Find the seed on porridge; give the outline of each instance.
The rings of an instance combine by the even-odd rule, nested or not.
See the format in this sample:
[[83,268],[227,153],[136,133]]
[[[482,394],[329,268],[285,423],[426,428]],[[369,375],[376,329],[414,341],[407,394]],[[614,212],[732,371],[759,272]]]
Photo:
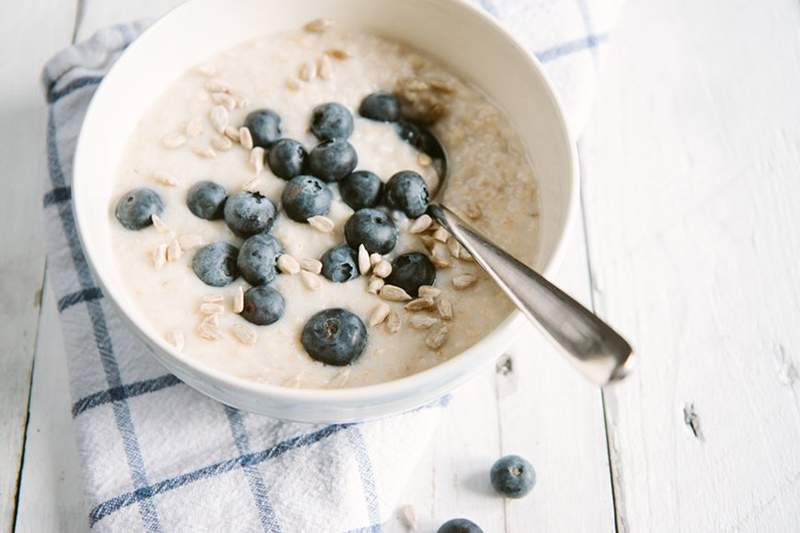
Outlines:
[[422,216],[425,212],[428,206],[429,194],[427,186],[423,178],[417,173],[413,171],[402,171],[393,175],[385,185],[384,200],[387,206],[392,209],[396,209],[404,212],[408,217],[413,218]]
[[256,344],[258,339],[258,335],[254,329],[243,324],[234,324],[231,329],[233,336],[241,343],[248,346],[252,346]]
[[335,366],[343,366],[353,363],[361,354],[367,345],[368,333],[363,321],[356,315],[339,307],[321,311],[312,316],[304,326],[301,336],[301,342],[307,353],[316,361]]
[[316,70],[317,77],[322,80],[328,80],[332,79],[333,75],[333,69],[329,59],[327,55],[324,55],[317,59]]
[[304,25],[303,27],[305,31],[313,33],[322,33],[330,29],[333,23],[330,19],[320,18],[311,21]]
[[160,141],[165,148],[174,149],[182,146],[188,141],[185,135],[178,133],[171,133],[163,136]]
[[371,253],[369,257],[372,268],[373,267],[380,263],[383,259],[383,255],[376,253]]
[[174,262],[178,260],[182,257],[183,253],[182,249],[177,239],[172,239],[168,245],[167,250],[167,262]]
[[400,287],[413,297],[418,297],[419,286],[428,285],[433,285],[436,278],[436,271],[434,266],[425,254],[418,252],[410,252],[396,256],[392,262],[392,270],[390,276],[386,279],[386,283]]
[[196,329],[197,334],[201,339],[213,341],[220,339],[222,335],[217,326],[214,326],[210,324],[202,323]]
[[459,242],[451,236],[447,238],[446,244],[449,252],[452,257],[458,259],[460,256],[462,248]]
[[448,299],[441,298],[436,302],[437,311],[440,317],[444,320],[452,320],[454,313],[452,304]]
[[417,156],[417,161],[420,166],[426,167],[431,165],[433,161],[431,157],[426,154],[422,153]]
[[154,171],[153,174],[153,180],[162,185],[172,187],[177,186],[178,182],[177,178],[170,174],[166,172],[162,171]]
[[298,81],[293,78],[288,78],[285,82],[285,86],[291,91],[295,92],[299,90],[300,89],[300,85]]
[[458,258],[463,261],[470,262],[474,262],[475,260],[473,256],[462,246],[459,250],[459,256]]
[[153,262],[155,270],[159,271],[163,268],[167,261],[167,244],[158,244],[153,253]]
[[219,104],[229,111],[234,110],[237,106],[237,101],[235,97],[228,93],[222,92],[211,93],[211,99],[215,104]]
[[450,261],[445,258],[435,254],[430,257],[430,259],[433,265],[438,269],[445,269],[450,267]]
[[428,329],[435,325],[439,323],[439,319],[423,314],[413,314],[410,319],[409,322],[412,327],[416,329]]
[[321,232],[328,233],[334,230],[334,222],[324,216],[329,212],[333,198],[333,194],[329,187],[322,181],[312,176],[298,175],[291,179],[286,185],[281,195],[281,204],[287,216],[297,222],[307,222],[314,228]]
[[221,303],[207,302],[203,302],[199,307],[200,313],[204,315],[209,315],[216,314],[224,312],[224,307]]
[[328,233],[332,232],[335,226],[332,220],[324,216],[320,215],[316,215],[308,218],[307,222],[314,228],[319,231],[324,233]]
[[320,277],[316,274],[309,271],[304,270],[300,272],[301,280],[308,290],[318,290],[321,286],[321,282]]
[[416,312],[430,309],[434,307],[436,302],[433,298],[427,297],[419,297],[405,304],[404,309],[411,312]]
[[224,300],[224,296],[220,294],[207,294],[209,295],[204,295],[201,299],[202,302],[207,303],[222,303]]
[[392,271],[392,267],[391,263],[385,260],[381,260],[374,268],[373,271],[374,275],[381,278],[385,278],[389,276]]
[[431,333],[425,340],[425,344],[432,350],[436,350],[442,347],[446,342],[449,331],[448,326],[441,326]]
[[217,92],[232,93],[232,88],[230,84],[223,80],[215,78],[207,81],[205,85],[206,90],[211,93],[219,93]]
[[441,289],[428,285],[421,285],[418,290],[420,297],[427,298],[431,298],[435,299],[439,297],[442,293]]
[[374,308],[370,315],[369,320],[369,325],[372,327],[376,326],[383,322],[388,316],[391,311],[390,307],[386,302],[381,302]]
[[304,258],[300,260],[300,264],[303,270],[316,274],[320,274],[322,267],[322,263],[318,260],[310,258]]
[[298,74],[297,75],[299,79],[306,82],[310,81],[312,74],[313,68],[311,64],[307,62],[303,62],[300,66],[298,70]]
[[182,250],[188,250],[196,248],[203,245],[204,241],[202,237],[198,235],[194,234],[185,234],[178,236],[178,241],[181,246]]
[[275,175],[281,178],[288,180],[293,178],[302,174],[303,167],[307,152],[301,143],[292,139],[284,138],[276,142],[272,147],[269,152],[267,160],[270,168]]
[[432,220],[430,216],[426,214],[424,214],[414,220],[414,221],[409,228],[409,233],[414,234],[419,234],[427,230],[431,224]]
[[234,292],[232,299],[232,311],[237,314],[241,313],[244,308],[244,291],[241,286],[237,286]]
[[261,285],[271,283],[277,275],[278,259],[283,251],[281,244],[274,236],[266,233],[261,233],[247,238],[242,245],[237,258],[237,267],[243,278],[253,285]]
[[327,49],[325,52],[326,55],[338,60],[345,60],[351,58],[352,56],[348,51],[338,48],[334,48],[330,49]]
[[381,278],[372,275],[368,283],[368,287],[367,291],[372,294],[378,294],[381,288],[385,285],[385,281]]
[[215,150],[209,147],[194,147],[192,150],[194,154],[204,159],[211,159],[217,156]]
[[358,277],[358,261],[356,252],[346,244],[342,244],[332,248],[325,252],[321,259],[322,265],[322,275],[331,281],[338,283],[343,283]]
[[177,350],[175,351],[181,352],[183,349],[185,344],[185,340],[183,332],[179,330],[172,330],[165,335],[165,340]]
[[377,206],[380,201],[383,184],[379,176],[370,171],[360,170],[351,173],[343,178],[337,183],[342,200],[355,211],[364,208]]
[[428,235],[419,235],[419,237],[424,246],[429,250],[430,250],[434,249],[435,245],[438,241],[435,240],[432,236]]
[[226,202],[227,196],[226,190],[220,185],[211,181],[205,180],[196,183],[187,191],[186,200],[187,207],[191,213],[200,218],[207,220],[215,220],[223,218],[224,210],[224,206]]
[[157,232],[163,234],[172,232],[168,226],[167,226],[157,214],[151,215],[152,223]]
[[227,197],[223,211],[225,221],[228,227],[239,237],[246,237],[264,232],[270,231],[278,214],[276,205],[268,198],[257,192],[240,191]]
[[275,323],[283,316],[285,309],[285,301],[282,295],[275,288],[264,285],[262,286],[252,287],[245,292],[244,297],[244,308],[240,314],[247,321],[260,326],[269,325]]
[[286,274],[293,275],[299,273],[301,269],[300,265],[295,258],[288,254],[284,254],[279,256],[277,261],[277,265],[280,271]]
[[367,275],[369,272],[372,266],[370,259],[369,254],[363,244],[360,244],[358,248],[358,264],[361,275]]
[[461,290],[473,286],[477,281],[477,277],[471,274],[462,274],[452,278],[452,284],[456,289]]
[[467,217],[473,220],[480,219],[482,215],[482,211],[480,207],[477,203],[471,203],[468,203],[465,209],[465,213]]
[[242,127],[237,131],[238,140],[243,148],[247,150],[252,150],[254,146],[253,143],[253,139],[249,129],[246,127]]
[[439,226],[434,232],[432,236],[437,241],[444,243],[446,243],[449,237],[449,234],[445,228]]
[[264,148],[271,148],[272,145],[281,138],[281,118],[277,113],[269,109],[261,109],[250,112],[246,117],[244,124],[251,134],[254,146],[258,146]]
[[240,136],[239,129],[235,128],[231,126],[227,126],[224,131],[223,134],[233,142],[240,143]]
[[260,175],[264,167],[264,164],[266,152],[263,147],[256,146],[250,151],[249,161],[255,172],[256,176]]
[[221,151],[225,151],[229,150],[232,146],[232,141],[226,137],[222,136],[223,137],[213,137],[211,140],[211,146],[216,150]]
[[386,322],[386,328],[390,334],[394,334],[400,331],[402,325],[402,321],[400,316],[396,311],[391,311],[387,317]]
[[399,302],[408,301],[413,298],[403,289],[397,286],[387,284],[382,287],[379,291],[379,296],[389,301]]
[[322,142],[309,152],[306,162],[309,173],[327,182],[332,182],[340,180],[349,174],[357,167],[358,157],[354,147],[348,142],[339,138]]
[[219,327],[220,321],[220,313],[210,313],[204,315],[200,322],[200,326],[208,326],[216,328]]
[[383,211],[371,208],[365,208],[357,211],[345,222],[345,237],[348,244],[356,250],[362,243],[370,253],[387,254],[395,248],[398,238],[398,231],[392,219]]
[[203,128],[202,122],[200,118],[194,118],[189,120],[186,126],[185,131],[186,135],[191,138],[195,138],[202,134]]

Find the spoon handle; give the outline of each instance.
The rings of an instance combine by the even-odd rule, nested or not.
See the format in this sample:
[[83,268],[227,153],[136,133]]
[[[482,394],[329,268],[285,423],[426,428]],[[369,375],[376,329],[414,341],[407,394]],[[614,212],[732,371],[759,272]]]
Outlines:
[[440,204],[431,204],[427,212],[448,231],[473,257],[476,261],[495,281],[529,320],[540,325],[564,350],[571,363],[591,381],[601,386],[624,378],[631,369],[633,361],[633,350],[626,340],[598,317],[536,272],[519,261],[486,238],[448,208]]

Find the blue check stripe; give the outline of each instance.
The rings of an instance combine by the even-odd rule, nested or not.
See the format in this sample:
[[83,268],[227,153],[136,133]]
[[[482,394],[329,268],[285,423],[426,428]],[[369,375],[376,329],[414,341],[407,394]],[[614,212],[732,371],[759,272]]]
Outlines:
[[579,52],[596,48],[605,42],[608,38],[607,34],[601,34],[597,35],[588,35],[582,38],[566,42],[550,48],[535,52],[536,56],[543,64],[560,58],[569,55]]
[[[268,533],[280,533],[281,530],[278,519],[268,500],[268,495],[263,476],[256,465],[247,464],[242,467],[245,472],[259,515],[263,530]],[[228,406],[224,406],[225,412],[228,418],[236,447],[240,454],[246,454],[250,452],[249,438],[243,420],[243,414],[239,411]]]
[[90,511],[90,525],[93,526],[101,519],[120,509],[145,500],[149,500],[160,494],[177,489],[193,482],[217,476],[231,471],[235,469],[259,464],[263,462],[280,456],[292,450],[307,447],[323,440],[351,426],[353,424],[337,424],[327,426],[317,431],[288,439],[276,445],[258,452],[243,454],[234,458],[212,464],[194,471],[164,480],[154,484],[110,499],[98,505]]
[[93,86],[99,85],[103,78],[99,76],[89,76],[85,77],[77,78],[68,84],[63,88],[59,90],[54,90],[47,94],[47,102],[53,104],[62,98],[71,94],[83,88]]
[[67,185],[62,187],[56,187],[45,194],[43,198],[43,205],[45,208],[55,204],[62,203],[71,200],[71,188]]
[[80,290],[63,296],[58,302],[57,306],[60,313],[71,307],[79,303],[97,300],[103,297],[101,289],[97,287],[91,287],[89,288]]
[[379,533],[382,531],[379,505],[376,488],[375,478],[365,441],[363,435],[358,427],[354,427],[347,434],[354,451],[356,460],[365,498],[369,521],[371,525],[368,529],[371,533]]
[[167,374],[153,379],[140,381],[116,387],[89,395],[75,402],[72,407],[72,414],[74,418],[91,409],[111,402],[124,401],[130,398],[157,391],[183,383],[178,378],[171,374]]

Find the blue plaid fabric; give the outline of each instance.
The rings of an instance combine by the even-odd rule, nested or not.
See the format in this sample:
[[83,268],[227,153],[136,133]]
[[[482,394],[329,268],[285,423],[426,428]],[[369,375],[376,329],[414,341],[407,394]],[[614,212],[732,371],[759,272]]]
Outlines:
[[[75,427],[84,466],[85,487],[90,505],[87,522],[93,529],[105,531],[267,531],[271,532],[378,531],[392,515],[409,474],[429,442],[445,402],[383,420],[368,423],[315,426],[282,422],[242,412],[218,403],[190,389],[156,363],[107,303],[88,266],[76,234],[70,188],[74,150],[83,116],[96,87],[115,60],[146,26],[141,22],[104,29],[87,41],[63,50],[46,65],[42,76],[49,108],[47,134],[48,178],[43,202],[48,230],[48,275],[57,298],[68,358]],[[589,112],[600,45],[604,43],[617,6],[615,0],[481,0],[476,3],[501,20],[539,57],[559,90],[574,131],[581,127]]]

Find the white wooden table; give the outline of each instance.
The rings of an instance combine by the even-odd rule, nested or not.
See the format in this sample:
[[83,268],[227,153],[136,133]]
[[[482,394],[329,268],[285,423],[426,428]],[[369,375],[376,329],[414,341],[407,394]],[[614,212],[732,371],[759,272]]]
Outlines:
[[[488,372],[473,381],[451,406],[432,447],[407,490],[406,502],[415,506],[425,532],[451,516],[469,515],[488,531],[800,532],[800,159],[800,4],[795,0],[630,0],[611,42],[612,52],[602,77],[596,112],[581,142],[583,173],[581,230],[575,233],[559,282],[630,336],[638,347],[642,363],[628,383],[601,393],[586,384],[536,336],[511,354],[513,372]],[[45,107],[37,83],[41,65],[52,53],[108,24],[162,13],[178,0],[89,0],[65,1],[30,0],[0,3],[0,177],[3,227],[0,245],[0,531],[85,531],[86,520],[77,455],[71,432],[65,363],[53,299],[46,285],[40,214],[44,160]],[[515,451],[533,460],[539,483],[529,499],[505,503],[488,492],[485,473],[495,457]]]

